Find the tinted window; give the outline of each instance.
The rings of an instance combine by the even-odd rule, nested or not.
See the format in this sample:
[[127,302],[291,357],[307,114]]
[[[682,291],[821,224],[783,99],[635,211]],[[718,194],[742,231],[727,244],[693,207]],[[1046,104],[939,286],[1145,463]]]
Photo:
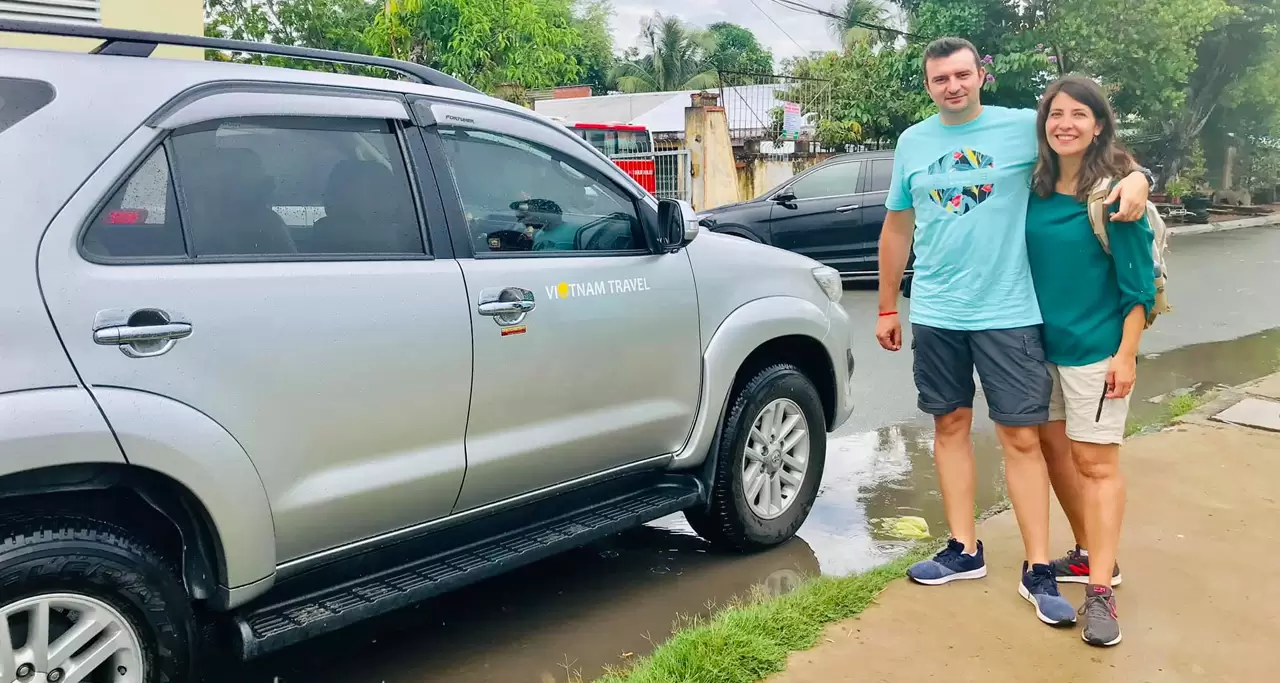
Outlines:
[[11,78],[0,78],[0,133],[53,101],[56,93],[51,85],[42,81]]
[[859,177],[862,166],[862,162],[847,162],[832,165],[817,170],[803,177],[792,185],[792,190],[798,199],[833,197],[857,193]]
[[890,189],[893,169],[893,163],[892,159],[884,159],[872,161],[872,172],[870,192],[886,192]]
[[183,209],[195,256],[261,256],[307,254],[356,254],[421,255],[424,249],[406,167],[395,131],[388,122],[341,119],[265,118],[224,121],[180,131],[171,139],[175,171],[184,200]]
[[441,128],[440,133],[478,255],[487,252],[568,251],[628,251],[648,248],[634,202],[615,186],[597,178],[575,159],[520,139],[482,131]]
[[84,247],[88,253],[107,258],[132,258],[183,257],[187,255],[165,148],[156,149],[116,192],[85,233]]

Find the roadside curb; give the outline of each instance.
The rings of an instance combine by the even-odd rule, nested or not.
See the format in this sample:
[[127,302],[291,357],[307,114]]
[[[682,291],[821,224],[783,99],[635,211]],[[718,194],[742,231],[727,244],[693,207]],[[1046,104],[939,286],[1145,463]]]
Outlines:
[[1280,213],[1261,216],[1231,221],[1226,221],[1214,224],[1170,226],[1169,231],[1170,236],[1182,236],[1221,232],[1256,227],[1268,227],[1280,225]]

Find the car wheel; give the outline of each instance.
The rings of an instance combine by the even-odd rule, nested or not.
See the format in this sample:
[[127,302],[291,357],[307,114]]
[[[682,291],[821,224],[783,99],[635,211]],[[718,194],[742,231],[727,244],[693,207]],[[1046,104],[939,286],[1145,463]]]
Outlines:
[[196,625],[192,607],[172,565],[158,553],[114,526],[87,519],[57,516],[51,519],[10,524],[0,528],[0,586],[5,586],[0,602],[0,682],[47,681],[51,683],[178,683],[190,680]]
[[750,551],[776,546],[790,539],[807,518],[817,495],[825,463],[826,443],[826,422],[820,398],[812,382],[796,366],[781,364],[762,369],[736,393],[721,436],[711,487],[709,507],[685,513],[694,531],[714,545],[739,551]]

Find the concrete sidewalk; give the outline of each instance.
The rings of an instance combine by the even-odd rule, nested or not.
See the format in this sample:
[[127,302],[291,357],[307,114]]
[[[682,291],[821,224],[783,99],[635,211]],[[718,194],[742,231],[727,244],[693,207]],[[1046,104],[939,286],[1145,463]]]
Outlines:
[[1175,224],[1169,225],[1169,236],[1184,236],[1227,231],[1259,227],[1272,227],[1280,225],[1280,213],[1273,213],[1267,215],[1199,225],[1193,224]]
[[[1080,639],[1080,627],[1058,630],[1041,624],[1016,590],[1023,549],[1012,511],[995,516],[980,528],[990,570],[987,579],[926,588],[903,581],[890,586],[862,616],[830,627],[817,648],[792,655],[786,672],[770,680],[785,683],[910,683],[928,681],[1002,683],[1069,682],[1280,681],[1280,582],[1273,573],[1280,541],[1280,434],[1214,422],[1208,417],[1245,396],[1241,391],[1167,430],[1132,440],[1122,449],[1129,494],[1120,553],[1124,582],[1116,591],[1124,642],[1110,649],[1091,648]],[[1053,549],[1064,552],[1071,544],[1068,525],[1054,503]],[[1083,586],[1063,585],[1063,594],[1078,606],[1083,601]]]

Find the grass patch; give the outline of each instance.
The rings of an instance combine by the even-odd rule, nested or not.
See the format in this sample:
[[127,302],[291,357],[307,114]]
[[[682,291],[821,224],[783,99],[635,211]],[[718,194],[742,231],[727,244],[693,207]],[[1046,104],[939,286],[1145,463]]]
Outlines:
[[935,543],[920,543],[904,556],[890,563],[864,573],[842,578],[820,577],[808,581],[791,593],[777,598],[768,598],[761,590],[735,601],[710,619],[686,619],[671,638],[657,647],[651,655],[623,669],[613,670],[596,683],[754,683],[767,676],[782,671],[791,652],[808,649],[815,645],[826,625],[855,616],[868,607],[885,587],[902,577],[909,564],[933,555]]
[[1212,401],[1217,395],[1213,390],[1200,393],[1191,392],[1175,395],[1163,402],[1164,410],[1160,417],[1144,422],[1130,419],[1126,427],[1125,437],[1131,437],[1150,430],[1162,428],[1206,405]]

